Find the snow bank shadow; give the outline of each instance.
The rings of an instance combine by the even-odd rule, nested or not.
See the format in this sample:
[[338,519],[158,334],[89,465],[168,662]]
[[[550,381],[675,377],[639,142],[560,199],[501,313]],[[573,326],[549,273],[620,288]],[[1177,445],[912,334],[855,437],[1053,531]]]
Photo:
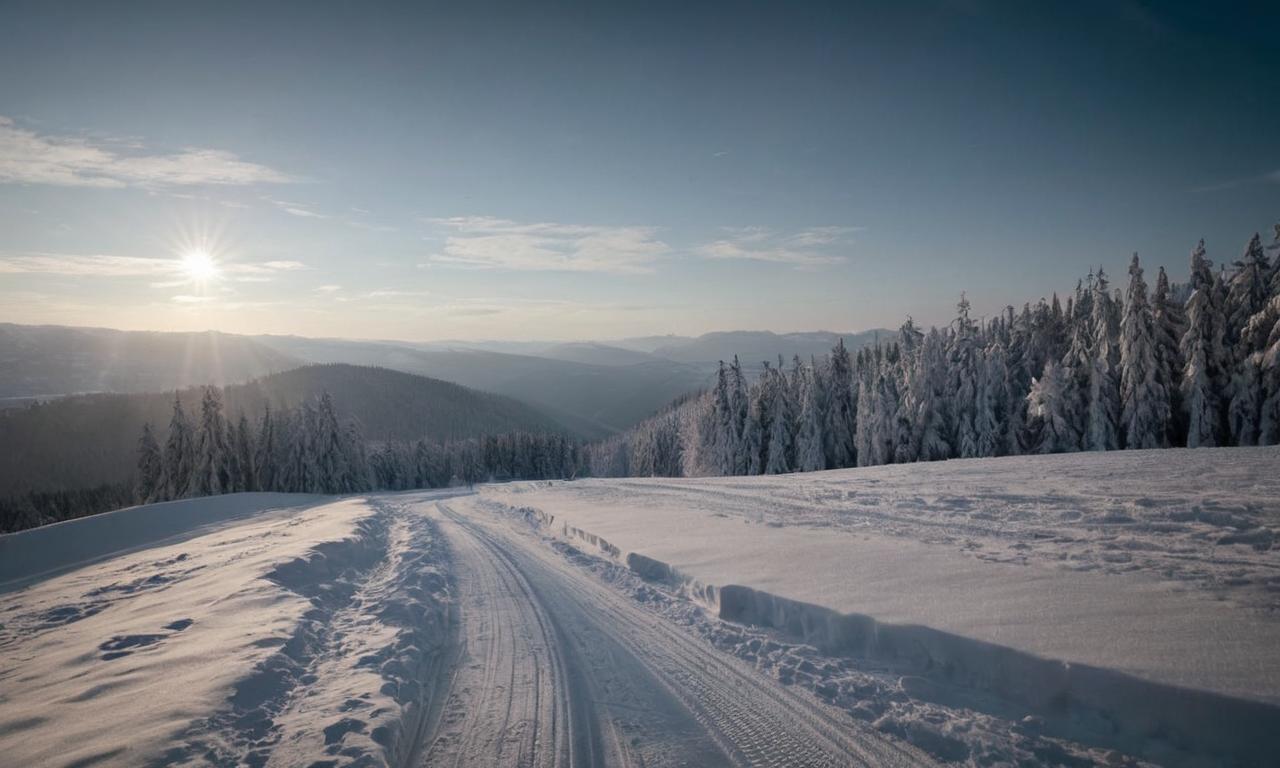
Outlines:
[[[911,695],[949,705],[950,691],[957,689],[993,695],[1000,701],[1018,704],[1040,718],[1045,734],[1144,756],[1153,743],[1184,753],[1249,764],[1264,764],[1274,757],[1274,735],[1280,731],[1280,708],[1267,704],[1150,682],[1116,671],[1046,659],[1009,648],[918,625],[886,624],[864,615],[842,613],[738,585],[704,586],[694,587],[723,620],[772,628],[827,652],[874,660],[915,674],[938,685],[917,685]],[[981,709],[981,699],[962,694],[963,705]]]

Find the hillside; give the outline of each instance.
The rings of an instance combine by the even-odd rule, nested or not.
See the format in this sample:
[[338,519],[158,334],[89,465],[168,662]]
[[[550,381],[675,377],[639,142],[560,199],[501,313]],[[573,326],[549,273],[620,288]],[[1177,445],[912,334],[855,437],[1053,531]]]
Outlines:
[[99,328],[78,328],[58,326],[28,326],[0,322],[0,399],[93,392],[145,392],[207,384],[221,385],[240,382],[298,366],[302,361],[246,337],[216,332],[188,333],[133,332]]
[[[384,369],[335,364],[302,367],[225,389],[226,411],[234,417],[241,411],[255,418],[269,404],[276,409],[294,406],[327,390],[332,395],[342,415],[358,420],[369,440],[453,439],[513,431],[562,431],[560,423],[526,404],[442,381]],[[136,442],[144,422],[165,430],[172,410],[172,392],[137,394],[99,394],[69,397],[32,407],[0,412],[0,444],[7,448],[0,455],[0,497],[32,490],[71,489],[128,479],[134,469]],[[191,388],[180,393],[188,414],[198,413],[200,390]]]
[[652,349],[652,355],[677,362],[696,364],[730,360],[736,355],[744,366],[755,367],[762,361],[774,362],[780,355],[789,363],[796,354],[805,360],[813,356],[826,355],[842,337],[847,348],[853,351],[873,343],[877,337],[890,339],[895,332],[883,329],[873,329],[857,333],[838,333],[822,331],[780,334],[767,331],[731,331],[710,333],[691,339],[679,339]]
[[576,431],[598,436],[622,430],[658,410],[675,397],[708,386],[712,374],[707,368],[658,359],[631,365],[592,365],[569,361],[464,348],[452,349],[426,349],[392,343],[294,337],[264,336],[257,340],[285,354],[318,363],[337,362],[379,366],[450,381],[472,388],[509,396],[544,408],[573,425]]

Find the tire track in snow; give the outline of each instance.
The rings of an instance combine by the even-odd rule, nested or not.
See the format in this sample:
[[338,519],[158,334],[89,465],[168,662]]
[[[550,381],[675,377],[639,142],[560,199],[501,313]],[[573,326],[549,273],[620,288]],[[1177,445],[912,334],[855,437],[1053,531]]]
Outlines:
[[[499,631],[512,657],[547,663],[549,673],[538,682],[557,690],[543,699],[483,684],[494,674],[459,674],[456,702],[446,706],[456,715],[478,700],[487,701],[453,732],[446,728],[427,756],[429,764],[474,765],[722,764],[760,766],[921,765],[930,762],[921,752],[887,740],[849,718],[830,712],[813,698],[788,690],[650,614],[526,536],[459,513],[441,503],[442,529],[453,545],[461,598],[467,604],[468,581],[475,595],[461,617],[467,644],[492,647]],[[502,704],[521,699],[515,710],[523,721],[538,721],[541,738],[524,742],[534,751],[494,749],[499,727],[511,728],[511,718],[496,715]],[[507,605],[502,595],[515,595],[517,605]],[[485,658],[484,665],[503,662]]]

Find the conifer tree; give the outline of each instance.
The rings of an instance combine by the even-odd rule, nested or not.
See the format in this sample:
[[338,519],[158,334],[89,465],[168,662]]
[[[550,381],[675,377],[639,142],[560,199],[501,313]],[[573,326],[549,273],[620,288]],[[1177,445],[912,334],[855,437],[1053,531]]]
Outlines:
[[856,419],[855,384],[850,356],[841,337],[831,353],[826,372],[825,390],[827,410],[823,433],[825,441],[826,468],[836,468],[854,466],[856,461],[855,439],[856,435]]
[[138,467],[136,494],[139,503],[150,503],[163,500],[164,490],[164,464],[161,452],[150,425],[145,423],[138,444]]
[[1126,296],[1120,330],[1121,397],[1121,423],[1125,448],[1166,448],[1171,410],[1166,385],[1161,382],[1156,355],[1156,337],[1155,318],[1148,303],[1147,288],[1138,256],[1135,252],[1129,268],[1130,280]]
[[198,496],[216,495],[230,491],[230,452],[228,444],[226,422],[223,414],[220,393],[214,386],[205,387],[201,405],[201,419],[195,442],[195,459],[191,491]]
[[1187,328],[1181,340],[1181,355],[1185,363],[1180,385],[1187,422],[1187,447],[1211,447],[1219,444],[1222,430],[1221,386],[1223,366],[1223,321],[1218,296],[1218,283],[1201,241],[1191,256],[1191,295],[1187,302]]
[[177,393],[175,393],[173,411],[169,427],[164,454],[164,498],[169,499],[178,499],[187,498],[190,493],[195,462],[194,449],[194,438],[191,427]]

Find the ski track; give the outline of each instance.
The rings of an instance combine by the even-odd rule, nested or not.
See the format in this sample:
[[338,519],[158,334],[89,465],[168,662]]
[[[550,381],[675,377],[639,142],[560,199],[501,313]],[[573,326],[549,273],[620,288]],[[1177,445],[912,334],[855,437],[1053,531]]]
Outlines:
[[631,599],[571,565],[537,538],[477,515],[466,516],[441,503],[442,529],[451,543],[458,580],[465,662],[458,670],[443,721],[425,756],[428,765],[656,765],[671,764],[765,766],[919,765],[930,762],[921,752],[890,740],[803,693],[787,689],[633,603]]

